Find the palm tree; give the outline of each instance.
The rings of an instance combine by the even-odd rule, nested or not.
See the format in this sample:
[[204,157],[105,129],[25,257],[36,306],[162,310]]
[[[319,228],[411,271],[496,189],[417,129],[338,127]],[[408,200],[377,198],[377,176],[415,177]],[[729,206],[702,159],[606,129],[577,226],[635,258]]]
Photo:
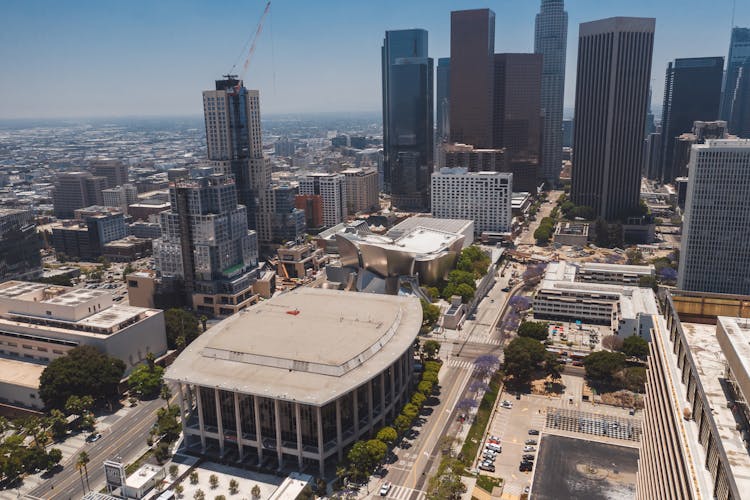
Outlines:
[[86,491],[86,486],[83,479],[83,466],[80,461],[76,463],[76,469],[78,470],[80,477],[82,485],[82,488],[85,494]]
[[86,479],[86,483],[90,489],[89,478],[88,476],[87,465],[90,461],[90,458],[87,453],[88,452],[82,451],[79,455],[77,463],[77,467],[81,468],[85,471]]
[[203,333],[204,332],[206,331],[207,323],[208,318],[205,315],[201,315],[200,317],[200,321],[202,325],[203,329]]

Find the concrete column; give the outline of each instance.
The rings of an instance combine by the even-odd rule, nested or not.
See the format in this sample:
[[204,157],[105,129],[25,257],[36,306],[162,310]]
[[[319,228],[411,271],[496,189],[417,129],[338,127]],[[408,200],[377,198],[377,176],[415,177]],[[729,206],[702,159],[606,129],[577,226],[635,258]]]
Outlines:
[[238,393],[234,392],[234,406],[236,425],[237,440],[239,459],[240,463],[244,458],[244,452],[242,440],[243,439],[243,435],[241,417],[241,413],[239,403],[239,397]]
[[219,438],[220,452],[220,456],[223,457],[225,451],[224,442],[224,432],[222,418],[219,388],[214,388],[215,396],[215,403],[217,423]]
[[196,390],[195,390],[198,415],[199,419],[199,426],[201,445],[202,449],[202,453],[205,453],[206,447],[206,440],[204,423],[202,399],[201,394],[200,387],[196,387]]
[[338,460],[341,461],[343,460],[343,452],[341,414],[341,400],[340,398],[335,401],[336,421],[337,443],[338,456]]
[[385,373],[381,372],[379,376],[380,380],[380,396],[381,406],[380,404],[381,410],[380,415],[381,423],[384,424],[385,422],[385,410],[386,406],[385,397]]
[[278,399],[275,399],[274,402],[275,423],[276,439],[276,445],[278,465],[278,470],[281,470],[283,466],[282,433],[281,432],[281,420],[280,403]]
[[186,432],[187,425],[186,424],[187,420],[185,417],[185,404],[182,389],[182,383],[178,382],[177,386],[178,394],[178,402],[180,410],[180,419],[183,432],[183,435],[187,445],[189,446],[189,442],[192,436]]
[[358,386],[353,393],[353,405],[354,425],[355,435],[354,437],[355,441],[359,439],[359,419],[358,396]]
[[316,409],[318,444],[319,466],[319,471],[320,477],[325,477],[324,443],[322,413],[322,407],[317,406]]
[[396,395],[395,378],[396,362],[390,368],[391,402],[391,419],[395,418],[396,406]]
[[258,445],[257,448],[259,466],[262,462],[263,452],[262,436],[261,434],[260,415],[260,409],[258,396],[253,396],[254,408],[255,419],[256,435]]
[[301,408],[299,403],[295,402],[295,411],[296,433],[297,442],[298,462],[298,467],[301,471],[303,467],[303,447],[302,436],[301,413]]
[[373,394],[372,379],[370,379],[367,384],[368,396],[368,429],[371,433],[373,426],[374,415]]

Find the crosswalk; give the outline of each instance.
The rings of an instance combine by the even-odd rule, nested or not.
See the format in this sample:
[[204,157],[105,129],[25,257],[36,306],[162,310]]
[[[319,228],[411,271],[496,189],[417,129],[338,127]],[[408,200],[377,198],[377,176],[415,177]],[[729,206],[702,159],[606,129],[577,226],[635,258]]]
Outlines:
[[479,333],[475,333],[470,336],[469,341],[473,343],[479,343],[493,345],[500,345],[502,341],[494,336],[493,332],[489,332],[480,334]]
[[404,486],[397,485],[393,485],[388,493],[384,498],[395,500],[424,500],[426,497],[426,493],[421,490],[417,490]]
[[465,360],[452,358],[447,361],[447,366],[457,368],[472,370],[474,369],[474,365],[472,361]]

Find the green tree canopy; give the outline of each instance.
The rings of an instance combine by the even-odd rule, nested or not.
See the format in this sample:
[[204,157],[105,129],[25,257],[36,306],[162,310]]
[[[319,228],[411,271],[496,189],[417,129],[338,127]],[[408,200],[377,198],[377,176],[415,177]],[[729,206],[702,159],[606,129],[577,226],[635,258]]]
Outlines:
[[200,333],[198,318],[191,312],[176,308],[172,308],[165,311],[165,321],[167,341],[170,349],[177,349],[177,341],[178,337],[183,337],[187,345],[197,338]]
[[397,440],[398,436],[396,430],[392,427],[386,426],[388,427],[384,427],[378,431],[376,438],[381,441],[387,444],[392,444]]
[[423,319],[422,325],[424,329],[428,330],[432,329],[439,319],[440,315],[440,308],[437,306],[426,301],[422,299],[420,302],[422,307]]
[[385,458],[387,451],[387,445],[383,442],[377,439],[372,439],[367,441],[357,441],[350,450],[347,456],[350,463],[352,475],[357,479],[362,479],[366,478],[378,463]]
[[627,357],[636,357],[644,360],[648,354],[648,342],[644,339],[636,335],[632,335],[624,339],[621,350]]
[[540,341],[545,341],[548,337],[548,323],[546,322],[525,321],[518,327],[518,335],[521,337],[528,337]]
[[88,395],[96,399],[105,399],[117,396],[117,387],[125,371],[125,363],[121,360],[102,353],[92,346],[82,345],[70,350],[66,355],[52,360],[42,373],[40,380],[39,393],[47,408],[63,408],[70,396],[84,396]]
[[474,296],[475,292],[475,288],[465,283],[459,283],[455,288],[454,294],[461,297],[463,303],[468,303]]
[[440,348],[440,342],[433,340],[428,340],[423,343],[422,349],[426,356],[430,359],[434,359]]
[[611,383],[616,373],[623,369],[625,365],[626,356],[622,353],[605,351],[597,351],[586,356],[583,361],[587,378],[595,382],[600,382]]
[[504,351],[505,359],[505,368],[506,374],[513,376],[514,380],[520,383],[526,383],[530,381],[533,373],[545,358],[546,350],[543,344],[537,340],[527,337],[517,337],[511,341]]
[[128,380],[128,387],[142,398],[147,398],[155,396],[159,393],[161,387],[164,370],[161,366],[155,365],[141,364],[132,372]]

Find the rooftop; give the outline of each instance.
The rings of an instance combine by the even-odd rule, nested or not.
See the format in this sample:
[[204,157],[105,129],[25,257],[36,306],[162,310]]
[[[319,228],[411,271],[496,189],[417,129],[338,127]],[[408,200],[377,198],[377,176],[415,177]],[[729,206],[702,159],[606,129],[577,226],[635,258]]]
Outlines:
[[[391,228],[386,234],[389,238],[396,239],[409,232],[419,228],[429,229],[448,233],[465,234],[473,235],[473,220],[437,218],[418,216],[414,216],[406,219]],[[464,247],[470,245],[471,241],[464,243]]]
[[421,325],[421,308],[416,298],[347,292],[309,288],[298,288],[288,293],[280,295],[222,321],[189,345],[167,371],[166,378],[250,394],[301,402],[321,406],[363,383],[392,363],[408,349],[415,339]]
[[35,390],[39,387],[39,379],[46,366],[40,364],[8,358],[0,357],[0,383],[25,387]]

